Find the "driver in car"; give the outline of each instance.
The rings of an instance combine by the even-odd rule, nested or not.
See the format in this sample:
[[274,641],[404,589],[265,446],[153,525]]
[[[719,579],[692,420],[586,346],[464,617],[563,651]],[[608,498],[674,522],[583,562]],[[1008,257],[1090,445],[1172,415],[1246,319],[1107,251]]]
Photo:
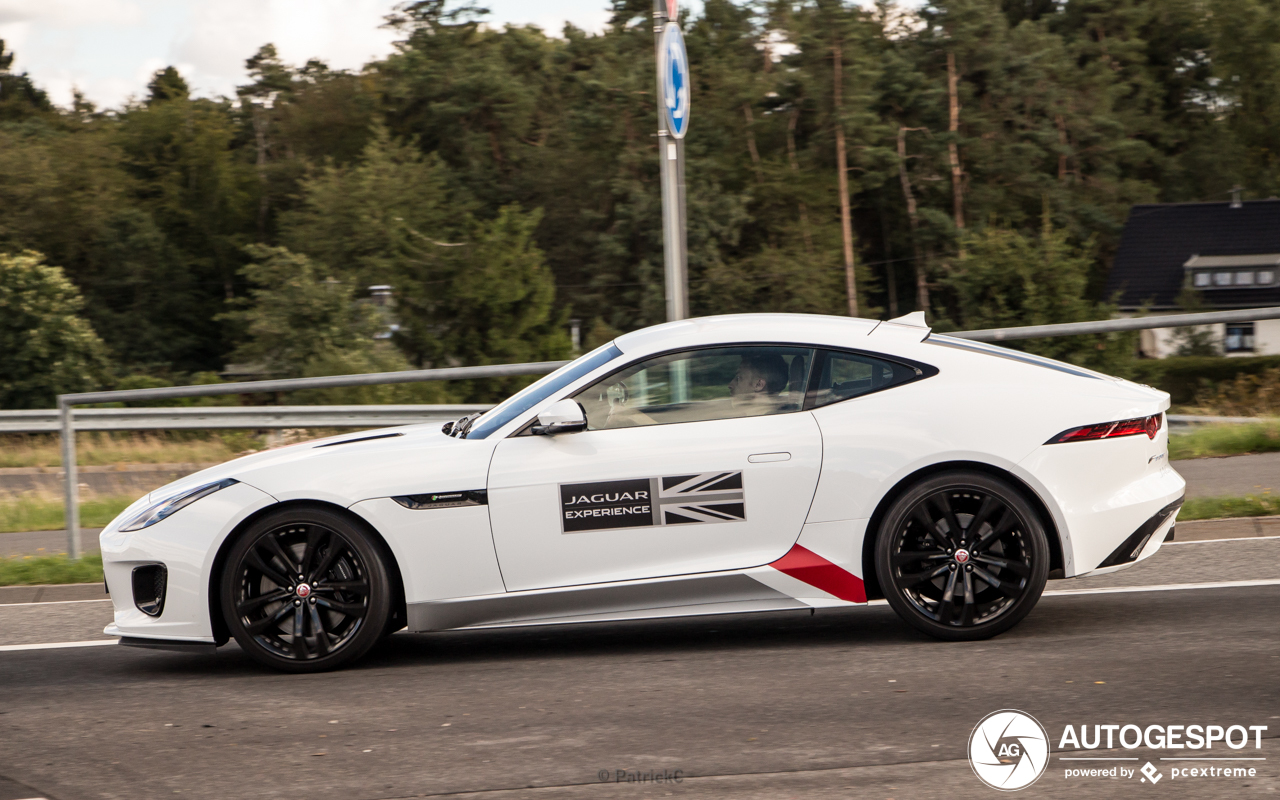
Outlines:
[[752,416],[776,413],[786,401],[781,395],[788,383],[788,368],[782,356],[775,353],[743,356],[735,375],[728,385],[734,416]]

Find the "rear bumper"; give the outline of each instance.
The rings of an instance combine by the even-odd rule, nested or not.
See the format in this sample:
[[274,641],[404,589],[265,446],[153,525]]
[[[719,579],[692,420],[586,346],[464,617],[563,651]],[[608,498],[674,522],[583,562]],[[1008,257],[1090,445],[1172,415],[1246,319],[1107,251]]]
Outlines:
[[1041,446],[1019,465],[1039,481],[1043,499],[1049,505],[1061,536],[1065,578],[1123,569],[1156,553],[1173,524],[1185,493],[1185,480],[1168,464],[1163,430],[1154,442],[1141,435],[1111,440]]
[[[1157,532],[1173,526],[1176,514],[1183,504],[1186,497],[1180,497],[1175,501],[1164,507],[1145,522],[1106,558],[1099,565],[1099,569],[1129,565],[1154,552],[1165,539],[1163,533],[1157,538]],[[1148,546],[1153,538],[1158,540],[1157,547],[1148,551]]]

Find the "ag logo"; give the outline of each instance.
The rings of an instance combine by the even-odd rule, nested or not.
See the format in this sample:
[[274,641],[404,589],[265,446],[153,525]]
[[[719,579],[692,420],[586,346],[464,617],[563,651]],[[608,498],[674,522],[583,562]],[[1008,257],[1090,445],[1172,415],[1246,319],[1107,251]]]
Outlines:
[[1048,764],[1049,746],[1047,732],[1036,719],[1021,711],[1006,709],[989,714],[976,725],[970,737],[968,754],[971,766],[978,778],[987,785],[1000,791],[1016,791],[1031,785],[1043,774]]

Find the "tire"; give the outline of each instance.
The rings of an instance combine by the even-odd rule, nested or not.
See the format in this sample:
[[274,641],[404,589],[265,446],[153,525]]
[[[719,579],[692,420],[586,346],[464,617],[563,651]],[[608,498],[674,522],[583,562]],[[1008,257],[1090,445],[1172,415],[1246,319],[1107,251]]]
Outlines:
[[976,471],[952,471],[927,477],[903,492],[886,512],[876,538],[875,570],[888,604],[909,624],[930,636],[949,641],[971,641],[989,638],[1010,629],[1031,611],[1043,592],[1049,571],[1050,551],[1042,522],[1023,491],[1004,480]]
[[321,508],[294,507],[267,514],[247,528],[229,551],[221,579],[221,606],[228,629],[246,654],[260,663],[285,672],[317,672],[337,668],[360,658],[380,639],[390,620],[393,588],[380,547],[369,532],[339,513]]

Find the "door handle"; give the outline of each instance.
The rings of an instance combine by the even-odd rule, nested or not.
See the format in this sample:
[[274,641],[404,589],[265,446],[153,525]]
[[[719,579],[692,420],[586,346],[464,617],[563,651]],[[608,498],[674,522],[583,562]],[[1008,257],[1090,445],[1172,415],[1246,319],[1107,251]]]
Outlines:
[[751,463],[764,463],[788,461],[792,455],[788,452],[774,452],[772,453],[766,453],[749,455],[748,460]]

